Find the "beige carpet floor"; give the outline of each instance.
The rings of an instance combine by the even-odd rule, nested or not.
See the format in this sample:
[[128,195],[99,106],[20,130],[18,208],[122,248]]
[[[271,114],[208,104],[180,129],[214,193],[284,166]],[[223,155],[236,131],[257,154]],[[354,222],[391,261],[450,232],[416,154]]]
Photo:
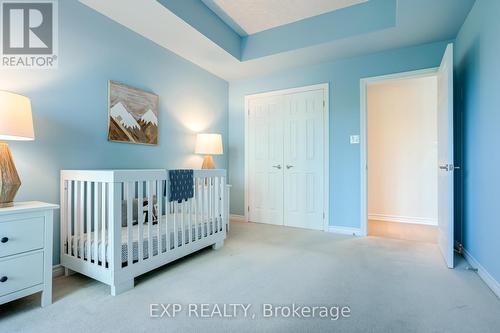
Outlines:
[[[138,278],[134,289],[116,297],[110,296],[109,287],[78,274],[68,277],[59,277],[54,280],[54,303],[45,309],[39,308],[39,296],[35,295],[0,306],[0,332],[191,332],[256,332],[455,332],[500,332],[500,301],[475,273],[465,269],[466,264],[462,259],[455,270],[446,269],[436,245],[423,243],[372,237],[360,238],[313,231],[248,223],[233,223],[229,236],[224,247],[217,251],[206,249]],[[276,305],[283,305],[350,306],[351,317],[336,320],[317,318],[262,318],[261,306],[265,303]],[[219,318],[193,318],[187,314],[188,303],[241,303],[250,304],[255,317]],[[174,318],[150,318],[150,303],[179,303],[184,309]]]

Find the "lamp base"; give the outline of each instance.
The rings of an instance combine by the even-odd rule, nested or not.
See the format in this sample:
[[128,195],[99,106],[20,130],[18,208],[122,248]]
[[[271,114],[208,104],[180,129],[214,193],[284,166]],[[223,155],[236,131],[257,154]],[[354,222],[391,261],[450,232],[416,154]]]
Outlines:
[[13,206],[13,201],[17,192],[21,185],[21,182],[14,164],[10,150],[8,144],[1,142],[0,143],[0,208],[9,207]]
[[204,158],[202,166],[202,169],[215,169],[215,164],[212,156],[210,155],[206,155]]

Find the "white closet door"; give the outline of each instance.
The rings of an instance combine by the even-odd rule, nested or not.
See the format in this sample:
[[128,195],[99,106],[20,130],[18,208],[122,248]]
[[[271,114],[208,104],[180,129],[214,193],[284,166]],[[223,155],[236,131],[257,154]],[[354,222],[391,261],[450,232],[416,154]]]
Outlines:
[[319,230],[323,230],[324,196],[324,148],[324,94],[323,90],[304,92],[285,96],[284,125],[284,218],[285,225]]
[[248,125],[249,133],[248,137],[249,143],[249,165],[248,183],[249,221],[279,225],[283,225],[283,96],[274,96],[270,97],[250,99],[249,106]]

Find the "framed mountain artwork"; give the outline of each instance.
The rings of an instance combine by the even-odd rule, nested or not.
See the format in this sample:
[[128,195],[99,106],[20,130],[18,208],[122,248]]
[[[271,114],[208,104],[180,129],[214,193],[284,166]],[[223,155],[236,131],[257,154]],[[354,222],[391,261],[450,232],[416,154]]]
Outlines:
[[109,81],[108,86],[109,105],[108,108],[108,140],[111,141],[140,144],[154,145],[158,144],[158,127],[159,97],[152,93],[148,92],[120,83],[113,81]]

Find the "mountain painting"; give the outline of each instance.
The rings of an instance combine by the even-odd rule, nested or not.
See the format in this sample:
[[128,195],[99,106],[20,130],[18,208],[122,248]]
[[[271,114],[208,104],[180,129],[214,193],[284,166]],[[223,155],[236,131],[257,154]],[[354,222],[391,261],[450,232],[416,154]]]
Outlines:
[[113,81],[109,81],[109,105],[108,116],[109,120],[108,129],[108,140],[113,141],[140,144],[156,145],[158,142],[158,118],[159,98],[157,95],[120,83]]

